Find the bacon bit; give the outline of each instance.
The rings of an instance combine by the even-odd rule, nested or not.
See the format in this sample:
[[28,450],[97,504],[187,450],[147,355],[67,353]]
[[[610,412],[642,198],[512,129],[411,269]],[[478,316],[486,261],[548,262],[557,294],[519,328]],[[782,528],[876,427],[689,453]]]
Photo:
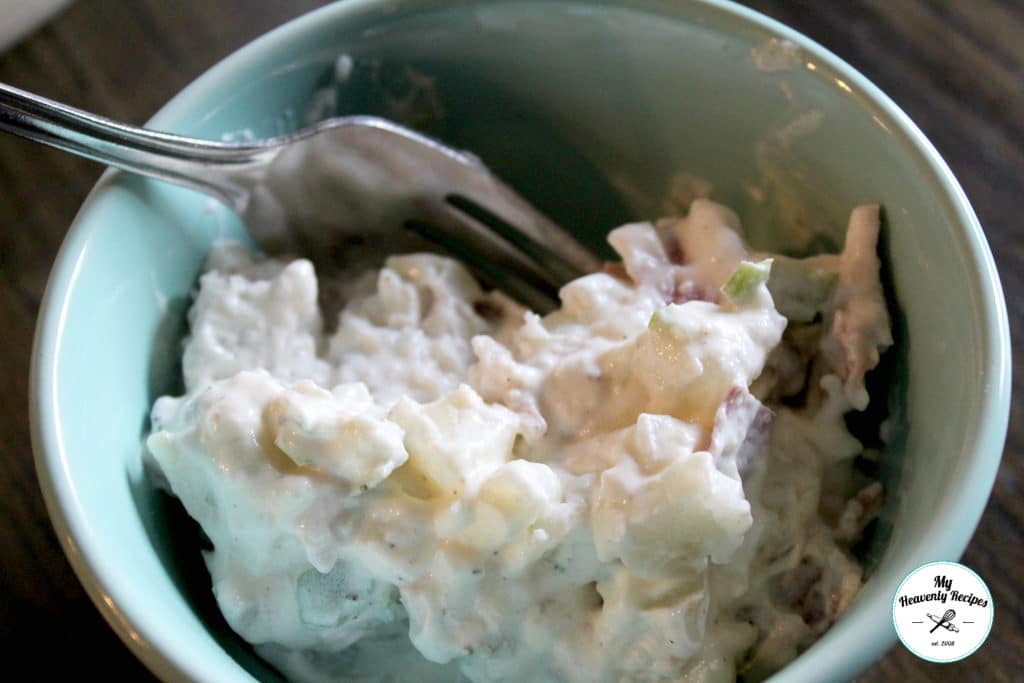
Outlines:
[[745,391],[740,385],[734,385],[729,390],[723,402],[724,406],[724,416],[733,413],[739,402],[740,397],[744,395]]
[[504,315],[504,309],[499,305],[491,301],[484,299],[474,301],[473,306],[474,311],[482,318],[488,321],[493,322],[500,320]]
[[[731,387],[716,413],[710,439],[709,450],[714,457],[727,456],[735,456],[737,469],[742,477],[754,463],[762,459],[767,450],[768,439],[774,416],[771,410],[765,406],[743,386],[737,385]],[[741,441],[737,442],[729,437],[725,424],[731,420],[745,421],[746,427]]]
[[847,501],[846,506],[839,518],[835,528],[834,535],[837,541],[851,544],[859,539],[864,529],[878,514],[882,505],[884,492],[882,484],[876,481],[862,488],[854,497]]
[[685,256],[681,246],[677,240],[672,240],[667,249],[667,255],[671,263],[677,265],[683,265]]
[[708,450],[715,457],[722,456],[727,447],[723,442],[723,430],[731,415],[735,413],[742,396],[749,393],[742,386],[734,385],[729,390],[716,412],[713,423]]
[[675,304],[680,304],[695,300],[713,302],[715,298],[707,289],[691,281],[677,282],[673,291],[670,296],[669,301]]
[[859,491],[856,496],[857,500],[864,506],[865,510],[877,511],[881,504],[883,491],[882,483],[877,481],[870,484]]
[[[756,426],[758,422],[765,423],[765,418],[758,416],[762,409],[767,410],[744,386],[735,385],[730,388],[717,411],[714,420],[711,438],[711,449],[713,454],[724,449],[721,439],[721,432],[725,427],[727,421],[742,410],[747,413],[748,430]],[[739,418],[744,420],[744,415]],[[770,411],[768,411],[770,421]]]
[[621,262],[604,262],[602,270],[603,272],[627,283],[632,281],[626,270],[625,265]]
[[810,590],[801,603],[801,608],[800,613],[803,620],[816,634],[824,631],[830,623],[827,599],[819,587],[815,587],[814,589]]
[[774,420],[774,413],[766,406],[762,405],[758,410],[749,428],[745,439],[737,452],[736,461],[737,469],[741,476],[745,476],[753,465],[764,458],[768,450],[768,444],[771,430]]
[[811,590],[822,579],[823,571],[821,565],[810,556],[803,556],[797,566],[781,574],[778,581],[779,595],[784,604],[794,608],[803,606],[810,596]]

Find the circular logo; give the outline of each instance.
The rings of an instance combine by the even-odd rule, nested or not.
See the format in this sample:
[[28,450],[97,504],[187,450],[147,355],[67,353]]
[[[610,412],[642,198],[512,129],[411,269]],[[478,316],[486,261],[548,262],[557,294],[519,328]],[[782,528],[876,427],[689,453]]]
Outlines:
[[916,656],[932,662],[945,663],[961,660],[976,651],[987,638],[991,629],[994,611],[991,594],[985,582],[972,570],[961,564],[952,562],[933,562],[918,567],[903,580],[894,596],[893,609],[893,622],[901,642]]

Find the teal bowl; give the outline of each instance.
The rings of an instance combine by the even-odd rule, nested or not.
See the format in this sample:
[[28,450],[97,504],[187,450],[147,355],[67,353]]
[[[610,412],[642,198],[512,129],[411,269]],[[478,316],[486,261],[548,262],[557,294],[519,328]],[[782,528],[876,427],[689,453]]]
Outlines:
[[[808,39],[749,10],[719,1],[596,0],[572,2],[388,0],[350,0],[307,14],[243,48],[187,87],[152,119],[150,127],[208,138],[282,133],[299,126],[317,91],[331,85],[338,55],[349,54],[356,69],[334,92],[337,111],[404,117],[456,146],[473,150],[530,199],[593,245],[618,222],[657,215],[674,175],[682,171],[712,184],[714,198],[737,209],[755,246],[799,251],[836,245],[852,205],[880,201],[885,209],[883,254],[895,303],[897,345],[888,362],[891,440],[883,455],[888,502],[869,549],[870,577],[853,605],[828,633],[774,678],[787,683],[849,679],[878,659],[896,641],[889,614],[894,591],[908,570],[928,561],[958,558],[970,539],[992,488],[1007,428],[1010,384],[1010,347],[1005,305],[993,261],[974,212],[946,164],[905,114],[860,74]],[[188,300],[213,239],[244,236],[239,222],[202,195],[113,171],[104,176],[81,209],[56,260],[41,311],[34,348],[31,405],[37,471],[51,517],[68,558],[99,610],[131,649],[161,678],[225,682],[277,678],[227,628],[214,607],[192,526],[147,480],[139,457],[153,399],[179,388],[179,357]]]

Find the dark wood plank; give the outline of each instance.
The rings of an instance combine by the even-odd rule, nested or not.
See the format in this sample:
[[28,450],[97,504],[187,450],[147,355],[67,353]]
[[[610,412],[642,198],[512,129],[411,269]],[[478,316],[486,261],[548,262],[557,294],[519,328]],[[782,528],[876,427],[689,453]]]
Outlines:
[[[28,371],[34,323],[52,260],[75,213],[103,169],[98,165],[5,135],[0,136],[0,369],[6,388],[0,395],[0,647],[10,671],[30,671],[36,680],[59,680],[71,673],[94,671],[113,680],[145,680],[152,677],[103,620],[79,584],[63,554],[48,519],[35,477],[30,446],[27,409]],[[242,44],[300,13],[325,3],[318,0],[252,4],[243,0],[194,1],[186,2],[91,0],[72,5],[63,15],[0,58],[0,80],[127,122],[142,123],[187,83]],[[44,656],[42,646],[58,656]]]
[[[1014,336],[1024,328],[1024,247],[1019,216],[1024,179],[1024,6],[1016,0],[869,0],[825,3],[814,0],[747,0],[746,4],[797,28],[839,54],[890,94],[924,130],[953,168],[980,215],[1000,268]],[[0,397],[0,643],[11,671],[23,663],[42,681],[66,674],[68,665],[99,670],[113,678],[145,679],[148,675],[97,614],[69,568],[48,521],[35,480],[30,450],[26,401],[29,358],[34,321],[51,261],[79,205],[102,170],[96,165],[6,136],[0,136],[0,373],[6,385]],[[0,80],[127,121],[141,123],[183,86],[230,51],[285,20],[324,3],[319,0],[255,3],[250,0],[87,0],[81,0],[48,26],[0,58]],[[990,583],[996,604],[996,622],[988,643],[967,661],[951,665],[928,665],[898,646],[859,680],[868,681],[1024,680],[1024,611],[1018,589],[1024,556],[1024,406],[1018,392],[1014,397],[1010,428],[1002,466],[989,506],[964,559]],[[57,645],[59,657],[36,657],[38,643]],[[1014,379],[1021,385],[1024,359],[1014,363]]]

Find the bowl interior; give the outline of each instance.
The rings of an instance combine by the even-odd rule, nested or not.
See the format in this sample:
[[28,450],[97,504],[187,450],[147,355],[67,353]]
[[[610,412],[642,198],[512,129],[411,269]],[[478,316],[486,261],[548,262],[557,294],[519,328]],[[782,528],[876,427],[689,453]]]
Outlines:
[[[898,302],[898,349],[889,362],[894,437],[886,451],[889,500],[872,577],[848,614],[778,679],[816,681],[824,670],[849,678],[891,644],[890,598],[903,574],[924,561],[955,558],[963,551],[986,501],[1001,449],[1008,405],[1006,321],[990,255],[969,206],[939,158],[904,116],[858,75],[806,40],[745,10],[709,3],[623,2],[467,2],[446,8],[439,2],[352,0],[306,16],[245,48],[189,87],[153,119],[151,127],[211,138],[282,133],[300,126],[317,90],[333,92],[335,112],[377,114],[407,121],[453,144],[473,151],[523,194],[590,243],[601,246],[606,230],[628,220],[658,216],[671,188],[684,195],[698,178],[711,184],[713,198],[738,210],[753,245],[799,252],[840,246],[848,212],[858,202],[881,202],[885,208],[884,246],[891,290]],[[200,194],[123,174],[108,174],[83,208],[55,265],[37,338],[35,424],[40,476],[56,526],[79,575],[116,630],[161,675],[223,681],[274,676],[229,631],[214,606],[192,527],[148,482],[139,460],[151,405],[159,395],[180,391],[180,348],[189,296],[213,239],[244,236],[238,221]],[[344,52],[353,62],[347,80],[336,79],[336,59]]]

